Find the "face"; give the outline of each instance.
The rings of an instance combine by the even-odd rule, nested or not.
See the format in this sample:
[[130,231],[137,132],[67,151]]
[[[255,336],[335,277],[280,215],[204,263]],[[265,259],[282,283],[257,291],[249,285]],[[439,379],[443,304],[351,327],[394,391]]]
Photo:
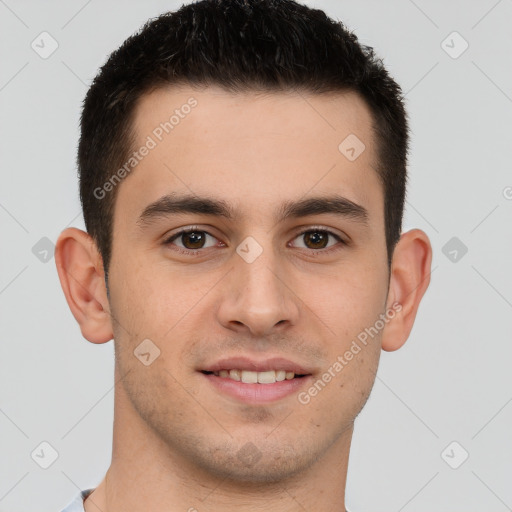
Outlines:
[[[158,90],[142,98],[136,110],[134,126],[137,137],[134,149],[150,148],[119,186],[115,207],[113,247],[109,279],[117,371],[125,376],[115,400],[123,401],[126,413],[141,416],[144,426],[164,442],[170,452],[213,474],[243,481],[268,481],[284,478],[312,466],[329,449],[350,437],[353,423],[371,391],[379,360],[382,317],[386,314],[388,275],[384,221],[383,190],[376,171],[376,153],[369,109],[355,93],[312,95],[287,93],[234,95],[215,88],[196,90],[183,87]],[[340,144],[352,133],[365,145],[364,151],[350,139],[354,151]],[[275,383],[242,382],[279,378]],[[282,369],[305,376],[290,378]],[[363,344],[365,329],[374,328]],[[177,111],[171,125],[162,126]]]

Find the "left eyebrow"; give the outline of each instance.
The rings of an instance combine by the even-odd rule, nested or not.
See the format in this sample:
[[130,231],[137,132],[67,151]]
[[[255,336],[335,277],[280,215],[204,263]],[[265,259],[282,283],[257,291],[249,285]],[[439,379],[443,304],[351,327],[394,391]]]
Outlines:
[[361,223],[367,225],[368,221],[368,212],[366,208],[344,197],[337,195],[331,195],[324,197],[314,197],[297,201],[287,201],[282,204],[276,217],[281,221],[291,218],[297,218],[322,214],[331,214],[352,219]]
[[[174,214],[185,214],[190,213],[222,217],[235,222],[242,216],[224,200],[189,195],[167,194],[145,207],[136,223],[141,226],[149,224],[159,218],[165,218]],[[351,219],[366,225],[368,221],[368,212],[366,208],[344,197],[337,195],[328,195],[309,198],[296,201],[286,201],[276,210],[275,217],[278,223],[290,218],[296,218],[324,214],[332,214]]]

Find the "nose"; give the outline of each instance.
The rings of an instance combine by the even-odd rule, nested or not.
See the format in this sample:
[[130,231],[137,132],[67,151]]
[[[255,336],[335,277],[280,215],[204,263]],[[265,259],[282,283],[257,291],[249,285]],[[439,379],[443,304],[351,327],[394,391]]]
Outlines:
[[297,324],[300,310],[299,305],[300,299],[294,294],[289,276],[284,270],[284,265],[278,263],[272,250],[266,248],[257,259],[249,263],[236,254],[234,256],[234,267],[227,277],[221,304],[217,312],[219,321],[224,327],[239,333],[249,333],[256,337],[268,336],[277,330],[283,330]]

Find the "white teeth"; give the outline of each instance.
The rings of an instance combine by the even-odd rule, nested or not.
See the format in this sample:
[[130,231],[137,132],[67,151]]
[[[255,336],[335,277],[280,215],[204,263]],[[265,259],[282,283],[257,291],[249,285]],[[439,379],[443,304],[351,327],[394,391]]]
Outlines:
[[276,374],[276,381],[281,381],[285,380],[286,376],[286,372],[284,370],[280,370],[275,372]]
[[258,372],[257,375],[257,379],[258,383],[267,384],[276,382],[276,375],[275,371],[266,371],[264,372]]
[[230,370],[223,370],[212,372],[217,376],[228,378],[237,381],[241,381],[245,383],[251,383],[270,384],[281,381],[294,379],[295,375],[295,372],[287,372],[283,370],[279,370],[275,371],[273,370],[261,372],[234,369]]
[[230,370],[229,375],[230,378],[236,381],[241,381],[241,372],[238,370]]
[[241,381],[245,383],[257,383],[258,381],[258,372],[252,371],[242,371],[241,374]]

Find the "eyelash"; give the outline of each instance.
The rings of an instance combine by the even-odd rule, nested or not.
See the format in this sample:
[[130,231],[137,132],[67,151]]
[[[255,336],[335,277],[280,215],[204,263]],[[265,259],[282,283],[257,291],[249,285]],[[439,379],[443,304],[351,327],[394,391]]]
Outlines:
[[[329,230],[320,226],[314,226],[298,233],[294,237],[294,239],[305,234],[313,232],[318,232],[327,234],[333,237],[343,246],[350,245],[340,237],[340,236]],[[192,227],[184,229],[172,235],[163,242],[164,245],[171,245],[172,242],[180,237],[180,236],[194,232],[204,233],[214,238],[217,238],[207,231],[193,226]],[[334,251],[341,250],[338,244],[335,245],[326,249],[305,249],[308,253],[316,255],[317,254],[329,254]],[[195,250],[185,249],[178,247],[171,249],[188,256],[194,256],[199,255],[206,250],[203,248]]]

